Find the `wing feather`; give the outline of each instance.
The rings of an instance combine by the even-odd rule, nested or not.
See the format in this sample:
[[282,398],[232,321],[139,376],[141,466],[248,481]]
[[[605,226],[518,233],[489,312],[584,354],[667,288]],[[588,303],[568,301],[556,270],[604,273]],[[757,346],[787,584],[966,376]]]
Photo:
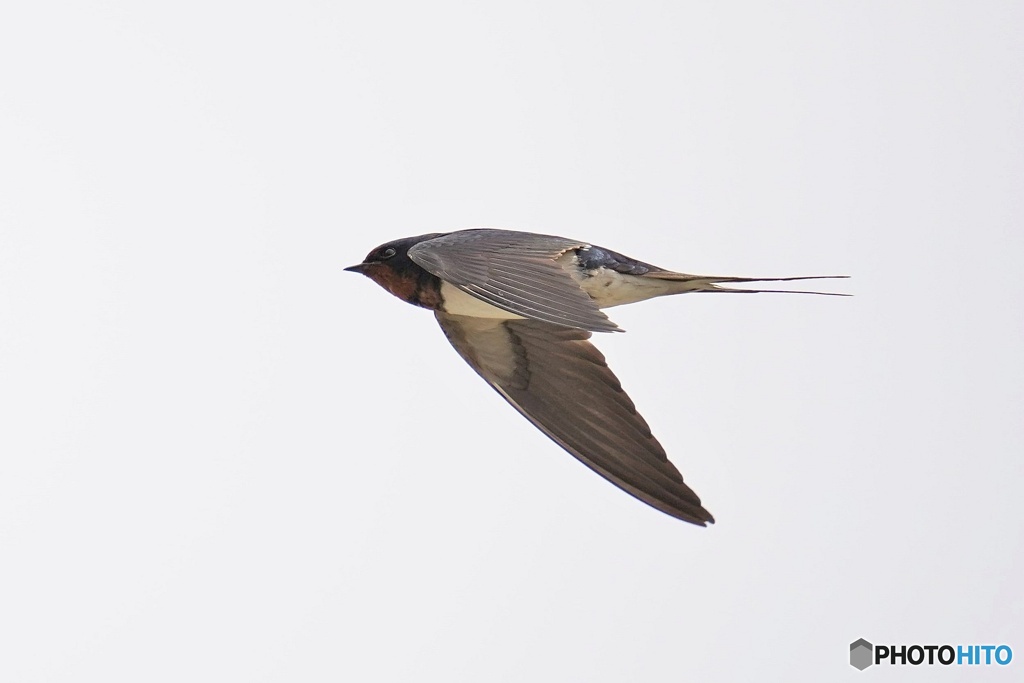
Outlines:
[[509,320],[487,319],[436,312],[437,320],[454,348],[498,393],[545,434],[594,471],[637,498],[674,517],[702,526],[714,521],[672,463],[596,347],[588,341],[591,332],[533,319]]
[[571,250],[586,247],[587,243],[559,237],[493,229],[474,229],[455,232],[421,242],[409,249],[409,257],[420,266],[472,296],[501,309],[528,318],[585,330],[605,332],[621,330],[600,309],[595,301],[583,290],[567,268],[576,265],[558,259]]

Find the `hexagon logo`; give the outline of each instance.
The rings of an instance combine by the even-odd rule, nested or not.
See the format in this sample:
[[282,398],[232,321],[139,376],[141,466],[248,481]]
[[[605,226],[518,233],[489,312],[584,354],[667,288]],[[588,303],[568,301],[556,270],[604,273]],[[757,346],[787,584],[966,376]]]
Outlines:
[[873,664],[873,645],[862,638],[850,644],[850,664],[856,668],[862,671]]

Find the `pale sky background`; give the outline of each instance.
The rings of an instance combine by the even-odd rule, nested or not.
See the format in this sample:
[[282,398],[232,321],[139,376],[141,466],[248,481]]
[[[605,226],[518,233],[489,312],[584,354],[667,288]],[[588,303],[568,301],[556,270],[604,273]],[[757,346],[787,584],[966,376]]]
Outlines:
[[[698,681],[1017,680],[1024,661],[1024,5],[1018,2],[484,3],[9,2],[0,13],[0,681],[355,681]],[[515,413],[455,355],[428,312],[408,306],[343,268],[392,238],[483,225],[575,236],[672,269],[724,275],[850,274],[850,299],[777,295],[672,297],[609,311],[629,333],[595,339],[670,455],[719,522],[704,530],[661,515],[593,475]],[[1010,668],[851,669],[847,646],[861,636],[875,643],[1010,644],[1016,656]]]

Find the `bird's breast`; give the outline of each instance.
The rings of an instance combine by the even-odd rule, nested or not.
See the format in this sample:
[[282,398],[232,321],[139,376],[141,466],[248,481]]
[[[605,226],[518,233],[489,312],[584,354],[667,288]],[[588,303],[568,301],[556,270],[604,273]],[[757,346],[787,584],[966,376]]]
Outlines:
[[482,318],[501,319],[522,319],[522,317],[499,308],[468,294],[449,282],[441,280],[440,291],[442,302],[441,306],[443,311],[452,314]]

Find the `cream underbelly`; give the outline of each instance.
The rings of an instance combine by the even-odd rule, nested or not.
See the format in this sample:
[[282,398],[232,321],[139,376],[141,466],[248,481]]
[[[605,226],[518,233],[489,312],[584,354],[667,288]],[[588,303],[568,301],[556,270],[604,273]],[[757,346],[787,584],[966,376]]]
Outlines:
[[645,278],[616,272],[603,268],[595,270],[592,276],[578,279],[579,284],[602,309],[641,301],[651,298],[681,291],[680,284],[652,278]]
[[[667,294],[682,291],[684,287],[683,283],[626,275],[602,268],[589,277],[578,276],[574,278],[581,287],[597,304],[600,309],[632,303]],[[445,311],[453,314],[495,319],[522,319],[523,317],[498,308],[475,297],[442,280],[441,289]]]

